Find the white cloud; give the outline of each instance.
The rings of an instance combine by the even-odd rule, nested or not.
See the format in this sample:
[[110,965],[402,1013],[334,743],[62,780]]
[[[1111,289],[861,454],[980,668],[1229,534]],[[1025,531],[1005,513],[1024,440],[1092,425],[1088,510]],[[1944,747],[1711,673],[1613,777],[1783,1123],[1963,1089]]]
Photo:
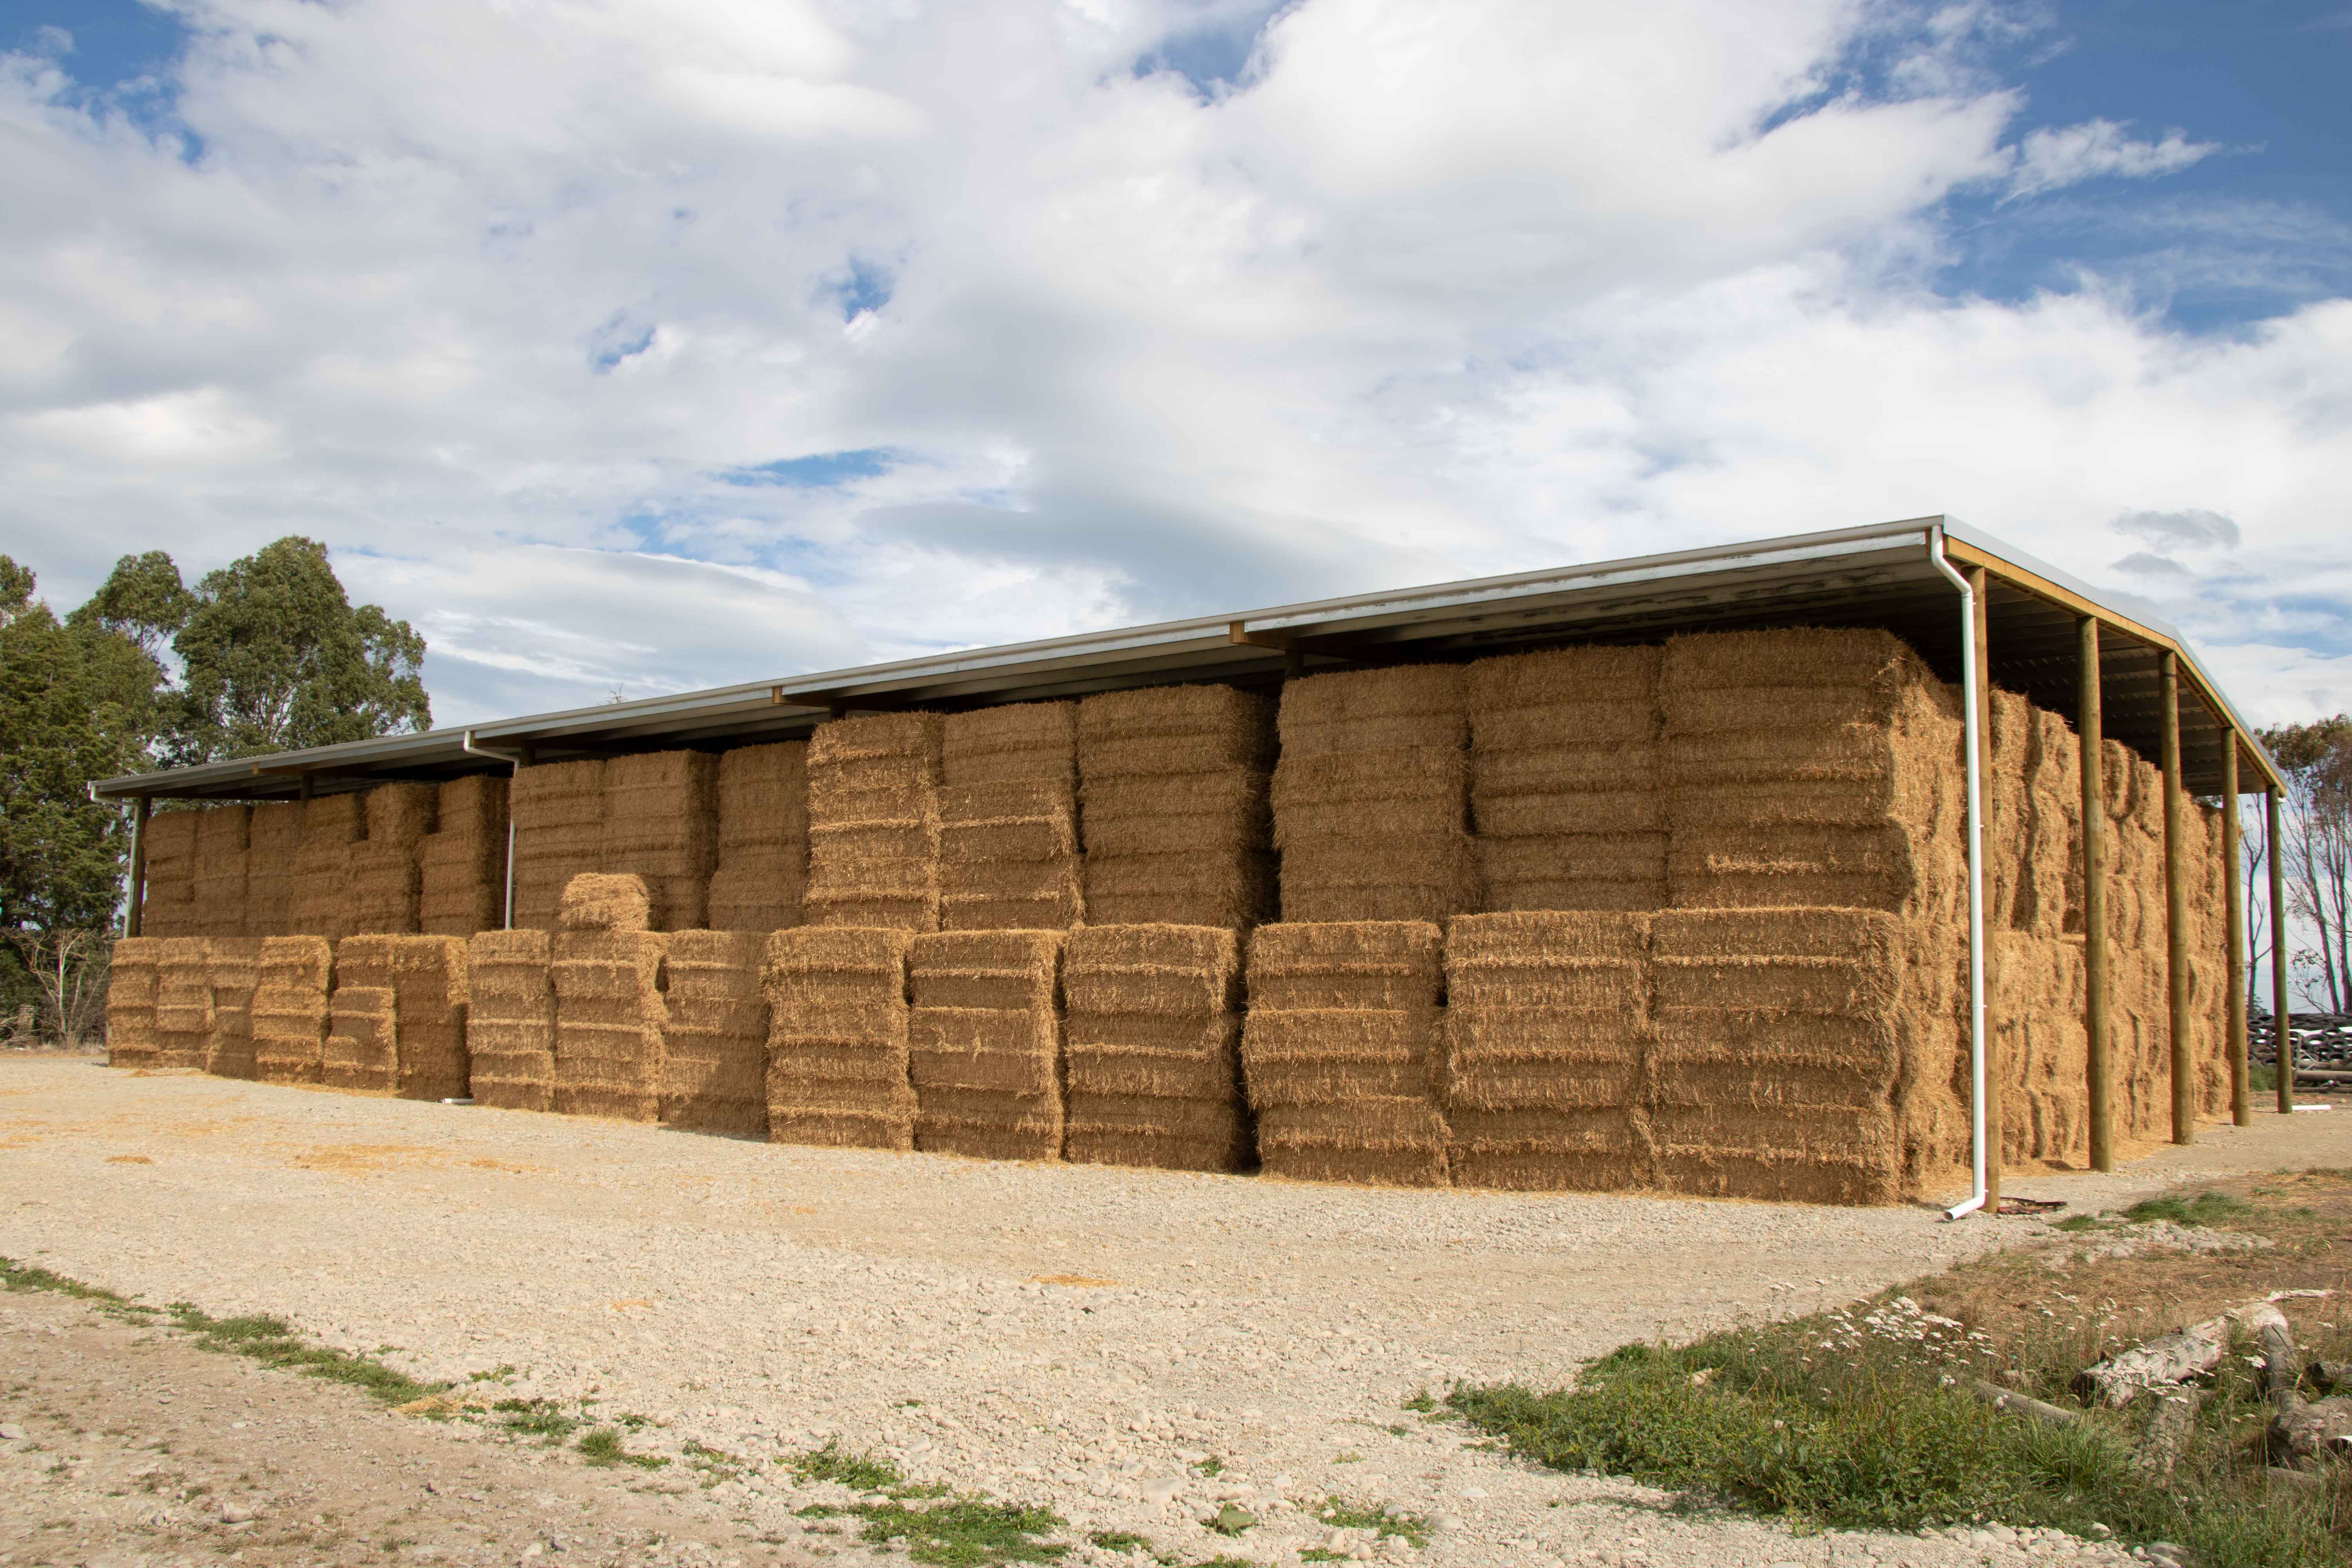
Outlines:
[[2180,130],[2170,130],[2158,142],[2133,140],[2126,125],[2101,118],[2062,128],[2035,129],[2023,137],[2011,189],[2014,195],[2031,195],[2102,177],[2145,179],[2179,172],[2221,150],[2220,143],[2190,142]]
[[[2003,12],[1884,0],[1615,0],[1607,4],[921,0],[890,7],[747,0],[183,0],[197,31],[176,85],[186,144],[81,103],[54,62],[16,58],[0,75],[0,543],[69,600],[123,551],[163,547],[198,572],[294,530],[328,540],[353,585],[427,632],[439,718],[462,720],[1154,617],[1948,509],[2087,576],[2115,575],[2120,533],[2168,552],[2195,542],[2117,528],[2122,516],[2233,520],[2229,568],[2133,581],[2258,681],[2294,676],[2282,712],[2337,689],[2352,577],[2333,489],[2352,452],[2352,304],[2326,299],[2232,341],[2185,339],[2101,288],[2011,304],[1922,293],[1953,194],[2180,166],[2206,143],[2137,141],[2105,122],[2015,137],[2022,100],[1979,57]],[[1210,39],[1221,83],[1155,69]],[[1896,86],[1864,93],[1846,68],[1866,47]]]

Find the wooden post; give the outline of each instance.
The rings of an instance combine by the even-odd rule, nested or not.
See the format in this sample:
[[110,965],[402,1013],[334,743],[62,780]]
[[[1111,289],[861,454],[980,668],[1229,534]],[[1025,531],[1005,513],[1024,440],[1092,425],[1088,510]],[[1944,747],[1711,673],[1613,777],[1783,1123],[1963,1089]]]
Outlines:
[[145,832],[152,808],[152,798],[143,795],[135,798],[129,862],[124,933],[128,938],[142,935],[144,882],[146,865]]
[[2291,1038],[2287,994],[2288,973],[2285,891],[2283,856],[2281,796],[2275,784],[2265,787],[2272,952],[2272,980],[2277,1110],[2282,1113],[2294,1112],[2294,1049]]
[[1985,1058],[1984,1091],[1987,1187],[1984,1212],[1992,1215],[2000,1213],[2004,1144],[2001,1085],[2004,1065],[1995,1047],[2000,1036],[1991,1015],[1994,946],[1990,928],[1991,863],[1994,850],[1990,831],[1995,787],[1992,776],[1993,747],[1991,686],[1989,658],[1989,580],[1982,566],[1968,570],[1973,606],[1973,642],[1978,679],[1977,717],[1979,743],[1979,849],[1985,902],[1984,984],[1988,1003],[1982,1050]]
[[2087,616],[2077,623],[2080,641],[2078,721],[2082,783],[2084,951],[2088,1047],[2087,1089],[2090,1162],[2096,1172],[2114,1170],[2110,1008],[2110,969],[2105,871],[2107,826],[2104,784],[2103,705],[2099,622]]
[[2238,743],[2236,731],[2224,721],[2226,739],[2223,764],[2223,872],[2226,885],[2227,969],[2228,999],[2226,1048],[2229,1059],[2231,1114],[2234,1126],[2251,1126],[2246,998],[2247,934],[2243,881],[2241,874],[2242,837]]
[[298,798],[301,801],[307,802],[315,798],[315,784],[313,776],[310,772],[304,771],[299,775]]
[[2161,709],[2160,713],[2164,837],[2163,840],[2172,1124],[2172,1142],[2181,1145],[2194,1143],[2196,1133],[2194,1065],[2191,1054],[2186,892],[2180,861],[2183,803],[2180,774],[2178,658],[2168,649],[2160,654]]

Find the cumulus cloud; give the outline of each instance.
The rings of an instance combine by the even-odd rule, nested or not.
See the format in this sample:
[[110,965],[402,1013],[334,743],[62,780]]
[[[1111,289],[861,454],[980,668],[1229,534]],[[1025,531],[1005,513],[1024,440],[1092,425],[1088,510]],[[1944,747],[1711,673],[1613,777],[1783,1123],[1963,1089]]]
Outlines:
[[2179,172],[2221,150],[2219,143],[2192,142],[2179,130],[2170,130],[2158,141],[2134,140],[2126,125],[2101,118],[2065,127],[2033,130],[2022,139],[2011,187],[2014,195],[2031,195],[2102,177],[2145,179]]
[[2173,511],[2136,510],[2120,514],[2108,524],[2115,531],[2160,545],[2236,549],[2242,542],[2242,531],[2234,520],[2220,512],[2201,508]]
[[[91,95],[52,58],[0,59],[0,543],[70,598],[122,552],[163,547],[199,571],[294,530],[328,540],[356,588],[427,631],[439,718],[459,721],[889,657],[1466,574],[1948,510],[2087,576],[2111,575],[2117,533],[2161,554],[2201,545],[2132,517],[2232,522],[2231,575],[2136,577],[2197,634],[2252,649],[2242,668],[2295,671],[2299,704],[2341,671],[2279,651],[2320,646],[2352,586],[2333,492],[2352,451],[2352,304],[2327,297],[2230,340],[2183,337],[2102,286],[2011,303],[1926,293],[1953,196],[2181,168],[2211,147],[2097,122],[2020,134],[2025,100],[1982,64],[2006,12],[1874,0],[1612,0],[1580,6],[1395,0],[929,0],[893,8],[795,0],[465,2],[176,0],[192,29],[164,122]],[[2276,614],[2284,584],[2324,608]]]

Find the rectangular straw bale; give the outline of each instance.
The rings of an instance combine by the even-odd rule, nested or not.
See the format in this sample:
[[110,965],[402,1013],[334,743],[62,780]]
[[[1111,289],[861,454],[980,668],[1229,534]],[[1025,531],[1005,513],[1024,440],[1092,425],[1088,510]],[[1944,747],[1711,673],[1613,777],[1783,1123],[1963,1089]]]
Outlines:
[[250,810],[247,844],[245,934],[266,938],[291,933],[293,892],[301,836],[303,804],[297,801],[257,804]]
[[604,759],[592,759],[518,768],[509,784],[509,810],[514,831],[515,884],[513,924],[518,928],[553,930],[563,887],[574,875],[604,869]]
[[2020,924],[2044,936],[2081,933],[2083,919],[2081,766],[2079,739],[2061,715],[2037,708],[2025,834],[2026,875],[2019,905]]
[[508,775],[500,773],[471,773],[438,784],[434,809],[434,834],[458,833],[502,840],[508,825]]
[[558,1113],[601,1116],[646,1122],[658,1121],[663,1078],[663,1032],[667,1015],[661,983],[667,935],[646,931],[609,930],[559,930],[550,942],[556,1021],[552,1107]]
[[394,989],[388,985],[338,984],[331,996],[329,1033],[323,1047],[320,1083],[327,1088],[349,1092],[390,1095],[397,1089],[396,1021]]
[[1082,700],[1076,716],[1084,919],[1097,923],[1245,927],[1273,915],[1277,871],[1271,853],[1268,769],[1274,755],[1275,709],[1266,698],[1205,684],[1106,693]]
[[651,929],[661,931],[697,929],[705,924],[709,883],[715,868],[717,756],[689,750],[612,758],[605,764],[603,870],[614,873],[633,873],[643,878],[651,899]]
[[190,882],[196,933],[212,938],[236,938],[244,933],[247,903],[248,836],[251,809],[243,803],[198,808],[194,869]]
[[343,852],[348,900],[341,929],[352,934],[414,934],[420,919],[422,876],[415,843],[369,840],[347,847]]
[[156,1067],[201,1070],[205,1064],[212,1026],[212,1003],[208,974],[208,939],[200,937],[165,938],[157,952],[155,1016]]
[[1634,911],[1656,909],[1664,902],[1668,840],[1664,833],[1566,834],[1519,837],[1477,837],[1479,877],[1488,911],[1551,910]]
[[661,1118],[665,1124],[698,1131],[764,1137],[767,1132],[766,1061],[769,1021],[761,972],[766,933],[745,931],[701,931],[673,933],[666,957],[667,981]]
[[355,792],[318,796],[301,803],[301,831],[289,896],[289,922],[294,932],[338,938],[359,931],[352,894],[353,850],[364,838],[364,796]]
[[369,963],[380,962],[389,975],[394,994],[394,1092],[404,1099],[434,1100],[467,1096],[470,1073],[467,1038],[469,994],[467,940],[449,936],[399,933],[369,941]]
[[1229,687],[1205,684],[1150,688],[1097,694],[1078,701],[1076,721],[1079,776],[1087,789],[1109,779],[1226,773],[1264,773],[1272,767],[1276,752],[1275,707],[1266,698]]
[[106,1035],[109,1066],[148,1069],[159,1064],[155,1017],[162,938],[142,936],[118,938],[111,951],[106,1013]]
[[707,918],[713,929],[769,931],[800,923],[807,876],[807,848],[804,837],[796,847],[751,847],[720,849],[718,866],[711,878],[707,901]]
[[1424,664],[1331,672],[1287,681],[1283,689],[1277,725],[1283,760],[1416,745],[1458,750],[1467,742],[1466,676],[1462,665]]
[[651,928],[651,900],[644,878],[632,873],[584,873],[572,877],[564,888],[558,911],[558,929],[570,931],[645,931]]
[[257,1078],[254,1026],[255,998],[260,978],[261,938],[215,937],[206,941],[206,980],[211,992],[212,1027],[208,1036],[205,1069],[210,1075],[249,1080]]
[[534,930],[493,930],[475,933],[467,942],[468,1008],[467,1022],[469,1093],[479,1105],[542,1111],[552,1109],[556,1023],[551,932]]
[[916,1101],[909,1079],[907,966],[914,934],[900,929],[800,927],[775,931],[766,941],[762,973],[770,1011],[767,1089],[770,1142],[906,1151],[912,1148]]
[[1269,925],[1252,932],[1247,967],[1249,1005],[1242,1039],[1247,1098],[1257,1119],[1259,1152],[1267,1173],[1304,1179],[1354,1180],[1396,1184],[1444,1184],[1446,1175],[1439,1007],[1443,981],[1441,932],[1433,923],[1396,921]]
[[261,1081],[278,1084],[309,1084],[321,1081],[325,1042],[331,1030],[331,994],[334,980],[333,945],[327,938],[310,935],[285,935],[263,939],[257,965],[258,980],[251,1006],[256,1073]]
[[1646,1112],[1638,1107],[1524,1106],[1487,1110],[1455,1104],[1447,1108],[1447,1166],[1453,1185],[1522,1191],[1622,1191],[1647,1185],[1651,1179],[1651,1152]]
[[715,865],[707,902],[707,919],[713,929],[762,931],[782,929],[801,922],[808,858],[806,741],[732,749],[719,757],[716,785],[717,818]]
[[418,842],[419,883],[418,930],[425,934],[469,937],[480,931],[501,929],[505,920],[507,851],[507,778],[495,774],[472,774],[439,785],[436,808],[436,830]]
[[1067,1159],[1081,1162],[1209,1171],[1241,1169],[1254,1156],[1254,1139],[1242,1092],[1239,1057],[1240,945],[1231,930],[1165,925],[1094,926],[1072,932],[1065,951],[1066,1060],[1068,1094]]
[[909,952],[909,1072],[917,1100],[915,1142],[917,1149],[1001,1158],[1058,1159],[1064,1124],[1060,972],[1064,933],[1057,931],[943,931],[917,937]]
[[1083,816],[1087,853],[1093,856],[1149,855],[1267,845],[1271,842],[1270,774],[1237,769],[1226,772],[1152,775],[1123,775],[1087,782],[1084,787]]
[[811,737],[807,763],[810,839],[809,879],[803,900],[804,918],[814,925],[937,931],[940,915],[938,783],[943,719],[938,714],[916,712],[844,719],[819,725]]
[[[1078,924],[1084,913],[1076,833],[1075,787],[1068,778],[1056,778],[942,786],[939,794],[940,919],[944,930],[1056,929]],[[999,752],[987,754],[996,762],[1020,753]]]
[[1274,857],[1261,850],[1235,846],[1221,849],[1200,848],[1160,854],[1098,855],[1089,851],[1084,858],[1084,903],[1089,921],[1119,924],[1161,923],[1247,928],[1268,917],[1276,908],[1277,870]]
[[1076,779],[1076,702],[1065,700],[1012,704],[947,715],[941,728],[940,784],[950,789],[1021,782],[1057,784],[1074,790]]
[[412,847],[425,836],[436,830],[439,786],[430,783],[406,781],[382,785],[364,793],[364,838],[372,843]]
[[1245,1169],[1255,1159],[1255,1139],[1247,1113],[1238,1103],[1147,1096],[1097,1095],[1073,1089],[1068,1096],[1063,1157],[1070,1163],[1203,1172],[1227,1172]]
[[196,810],[185,809],[156,810],[144,826],[145,883],[142,905],[142,932],[148,937],[165,939],[198,935],[199,907],[194,898],[198,817]]

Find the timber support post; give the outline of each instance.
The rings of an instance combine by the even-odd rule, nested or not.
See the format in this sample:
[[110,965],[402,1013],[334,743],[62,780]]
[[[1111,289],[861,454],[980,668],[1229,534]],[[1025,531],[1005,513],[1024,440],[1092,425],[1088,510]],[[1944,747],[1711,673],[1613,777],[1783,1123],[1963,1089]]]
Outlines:
[[135,799],[132,816],[123,932],[128,938],[142,935],[144,884],[146,867],[146,830],[152,809],[152,798],[142,795]]
[[2100,626],[2095,616],[2083,616],[2078,623],[2080,647],[2078,723],[2082,781],[2085,1024],[2087,1034],[2087,1107],[2090,1163],[2099,1173],[2114,1170],[2113,1138],[2109,939],[2105,872],[2107,826],[2105,795]]
[[2282,1114],[2294,1112],[2294,1055],[2287,995],[2288,970],[2285,917],[2286,908],[2283,853],[2281,795],[2274,784],[2265,789],[2268,874],[2272,942],[2272,1006],[2273,1027],[2276,1108]]
[[2185,833],[2180,766],[2178,655],[2168,649],[2159,654],[2163,795],[2163,841],[2172,1141],[2177,1146],[2194,1143],[2196,1136],[2196,1087],[2191,1049],[2186,892],[2180,848]]
[[[1972,566],[1967,572],[1973,605],[1973,637],[1977,686],[1977,717],[1979,740],[1979,860],[1989,865],[1992,857],[1990,805],[1995,794],[1990,770],[1994,755],[1990,672],[1989,659],[1989,575],[1982,566]],[[1999,1030],[1991,1026],[1989,1005],[1982,1049],[1985,1060],[1983,1103],[1986,1153],[1985,1214],[1999,1215],[2001,1199],[2001,1173],[2005,1149],[2001,1086],[2005,1064],[1998,1052]],[[1979,961],[1984,966],[1984,987],[1988,999],[1994,994],[1993,943],[1988,935]],[[1984,877],[1988,904],[1990,877]]]
[[2249,1047],[2246,1002],[2247,929],[2242,860],[2238,740],[2234,730],[2225,724],[2226,740],[2223,761],[2223,838],[2221,853],[2225,886],[2228,997],[2225,1050],[2228,1054],[2232,1122],[2241,1128],[2251,1124]]

